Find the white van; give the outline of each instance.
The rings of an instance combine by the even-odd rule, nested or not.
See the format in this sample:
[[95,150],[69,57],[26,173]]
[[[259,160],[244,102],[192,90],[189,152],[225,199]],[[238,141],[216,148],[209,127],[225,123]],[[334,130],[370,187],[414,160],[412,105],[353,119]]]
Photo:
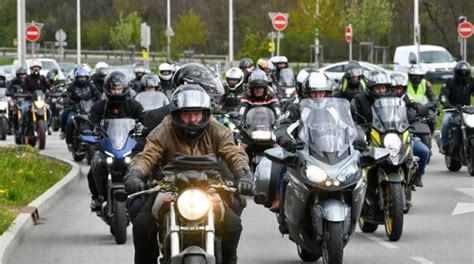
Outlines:
[[[443,81],[453,77],[453,70],[456,64],[456,63],[452,55],[443,47],[431,45],[420,45],[420,54],[419,65],[425,70],[426,74],[425,78],[433,81]],[[408,46],[401,46],[396,48],[393,63],[394,63],[393,67],[394,71],[402,72],[406,73],[408,69],[411,65],[416,64],[417,59],[418,45],[410,45]]]
[[[66,79],[61,69],[56,60],[48,58],[36,58],[34,59],[27,59],[26,62],[26,68],[29,75],[30,73],[30,68],[29,66],[32,60],[36,60],[40,62],[42,67],[40,71],[40,74],[46,76],[49,71],[54,69],[58,70],[58,79],[60,80],[64,80]],[[20,65],[18,60],[14,60],[13,65],[13,69],[14,67],[15,71],[21,66],[18,65]]]

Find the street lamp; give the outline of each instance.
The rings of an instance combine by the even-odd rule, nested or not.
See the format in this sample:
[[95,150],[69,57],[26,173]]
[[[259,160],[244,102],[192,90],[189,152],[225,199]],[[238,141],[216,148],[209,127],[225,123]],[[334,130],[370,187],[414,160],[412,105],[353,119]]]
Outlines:
[[82,0],[77,0],[77,65],[81,65],[81,14],[80,1]]

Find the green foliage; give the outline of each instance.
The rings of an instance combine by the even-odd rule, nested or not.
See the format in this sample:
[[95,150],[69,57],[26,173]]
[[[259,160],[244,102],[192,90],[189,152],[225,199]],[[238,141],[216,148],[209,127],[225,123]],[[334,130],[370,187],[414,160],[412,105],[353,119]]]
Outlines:
[[372,41],[376,43],[380,43],[384,42],[387,43],[388,39],[388,34],[392,21],[392,12],[393,6],[388,0],[367,0],[360,4],[353,4],[350,9],[347,23],[352,25],[354,37],[355,38],[361,41]]
[[98,49],[102,46],[107,46],[109,41],[109,36],[106,34],[104,34],[104,29],[110,28],[110,23],[104,19],[93,21],[87,21],[84,25],[81,34],[82,34],[81,38],[84,43],[88,43],[88,49]]
[[67,174],[70,169],[69,165],[39,156],[36,149],[27,146],[17,147],[0,148],[0,235],[6,230],[18,212],[19,208],[25,206]]
[[189,49],[197,50],[205,44],[209,37],[206,31],[206,26],[204,22],[201,17],[196,14],[193,9],[189,9],[188,12],[179,16],[178,21],[174,26],[175,35],[172,41],[173,47],[173,52],[177,52],[181,53],[182,50]]
[[2,0],[0,3],[0,37],[0,46],[8,46],[8,47],[13,45],[13,39],[17,37],[16,26],[16,2],[18,1],[12,0]]
[[137,45],[139,44],[140,36],[140,29],[141,19],[136,11],[131,13],[124,19],[123,16],[123,12],[120,11],[119,20],[115,26],[110,29],[110,35],[109,33],[110,42],[113,47],[122,49],[126,49],[128,45],[134,44]]
[[243,58],[246,57],[252,58],[255,62],[257,58],[265,57],[269,57],[269,53],[267,49],[268,45],[269,39],[262,38],[258,33],[254,31],[250,28],[246,28],[245,32],[246,32],[242,48],[239,52],[237,57]]

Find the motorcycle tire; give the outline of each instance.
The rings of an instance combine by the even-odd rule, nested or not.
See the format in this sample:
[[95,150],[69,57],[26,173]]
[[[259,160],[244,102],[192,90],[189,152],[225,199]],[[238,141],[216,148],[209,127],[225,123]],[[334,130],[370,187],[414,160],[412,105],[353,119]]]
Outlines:
[[364,217],[362,216],[360,217],[359,218],[359,227],[363,233],[374,233],[378,228],[378,224],[366,222]]
[[468,156],[467,155],[466,160],[468,171],[470,175],[470,176],[474,176],[474,146],[470,146]]
[[4,116],[1,121],[0,134],[0,140],[6,140],[7,135],[8,133],[9,125],[8,121]]
[[73,153],[72,153],[74,161],[80,162],[81,161],[85,158],[85,153],[81,154],[77,154],[74,150]]
[[60,118],[56,116],[53,116],[51,122],[52,126],[52,130],[55,132],[59,131],[60,127]]
[[386,233],[390,241],[398,241],[402,235],[403,227],[404,208],[405,206],[403,197],[404,195],[403,186],[399,183],[387,183],[385,190],[386,201],[390,203],[389,204],[384,211],[385,229]]
[[38,147],[40,150],[44,150],[45,149],[46,141],[46,134],[48,130],[48,128],[46,122],[43,120],[39,120],[37,123],[37,141]]
[[320,256],[315,255],[303,248],[298,245],[297,246],[297,252],[301,260],[305,262],[313,262],[317,261],[320,257]]
[[206,264],[207,262],[206,258],[204,256],[200,255],[189,255],[185,257],[183,261],[184,264]]
[[453,171],[455,172],[460,170],[462,166],[461,162],[458,160],[451,157],[452,154],[451,153],[447,153],[444,155],[446,167],[451,171]]
[[326,225],[325,236],[323,244],[323,264],[342,264],[343,262],[344,241],[343,226],[343,222],[328,222],[327,220]]
[[113,204],[113,208],[112,223],[114,232],[115,240],[117,244],[125,244],[127,240],[127,229],[128,221],[126,208],[126,204],[127,203],[123,202],[114,201]]

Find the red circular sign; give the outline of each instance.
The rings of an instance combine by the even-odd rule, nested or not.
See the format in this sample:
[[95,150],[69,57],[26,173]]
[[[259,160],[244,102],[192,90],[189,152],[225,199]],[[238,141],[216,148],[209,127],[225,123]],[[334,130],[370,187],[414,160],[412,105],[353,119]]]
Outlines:
[[344,37],[346,42],[351,42],[352,40],[352,28],[350,26],[346,26],[345,28]]
[[35,42],[39,39],[41,35],[41,31],[39,27],[35,25],[31,25],[27,26],[25,31],[26,39],[27,40],[31,42]]
[[284,30],[287,27],[288,23],[287,19],[284,15],[280,14],[278,14],[273,18],[272,23],[272,24],[275,30],[280,31]]
[[463,38],[468,38],[472,36],[473,34],[473,25],[469,22],[463,22],[458,25],[458,34]]

